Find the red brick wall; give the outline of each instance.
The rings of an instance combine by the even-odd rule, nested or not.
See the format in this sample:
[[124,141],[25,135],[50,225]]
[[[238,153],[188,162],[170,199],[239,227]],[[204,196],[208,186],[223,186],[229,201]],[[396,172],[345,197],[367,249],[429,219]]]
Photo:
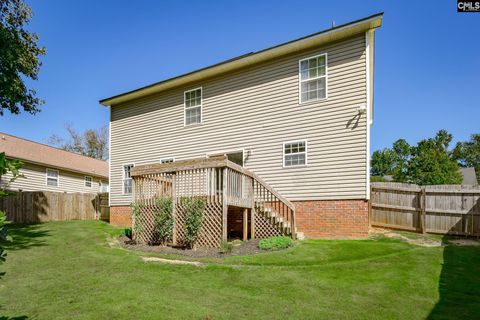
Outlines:
[[128,206],[111,206],[110,209],[110,224],[118,226],[132,227],[131,212],[131,208]]
[[296,221],[297,231],[303,232],[306,237],[311,238],[363,238],[368,236],[369,221],[368,220],[368,200],[316,200],[314,201],[294,201],[296,209]]

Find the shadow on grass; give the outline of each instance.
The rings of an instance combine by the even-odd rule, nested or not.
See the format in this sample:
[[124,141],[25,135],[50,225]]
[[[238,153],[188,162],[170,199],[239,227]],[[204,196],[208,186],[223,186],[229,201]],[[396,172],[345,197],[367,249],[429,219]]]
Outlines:
[[445,245],[443,253],[443,263],[439,283],[439,300],[429,315],[427,319],[480,319],[480,246],[461,246],[453,244],[449,241],[453,237],[445,236],[442,241]]
[[4,316],[0,316],[0,320],[25,320],[30,319],[26,316],[18,316],[12,317]]
[[44,229],[44,226],[41,224],[15,225],[8,225],[8,235],[11,239],[8,241],[4,241],[1,243],[2,247],[8,251],[12,251],[26,249],[33,247],[44,246],[46,241],[43,239],[49,235],[49,231]]

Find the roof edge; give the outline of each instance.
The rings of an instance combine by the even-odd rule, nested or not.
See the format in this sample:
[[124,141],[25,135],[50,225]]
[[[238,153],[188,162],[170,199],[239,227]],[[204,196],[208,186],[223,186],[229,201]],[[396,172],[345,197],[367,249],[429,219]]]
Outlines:
[[156,93],[191,82],[198,81],[202,79],[220,74],[273,58],[311,47],[342,39],[368,30],[377,28],[382,26],[383,12],[360,19],[356,20],[293,40],[271,47],[239,56],[225,61],[170,78],[117,95],[100,100],[99,103],[105,106],[112,106],[116,104],[122,103]]

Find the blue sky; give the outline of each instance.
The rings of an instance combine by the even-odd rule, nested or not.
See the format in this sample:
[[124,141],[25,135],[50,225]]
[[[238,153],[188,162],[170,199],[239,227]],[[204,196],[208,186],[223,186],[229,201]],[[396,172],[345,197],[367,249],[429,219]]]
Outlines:
[[434,135],[441,127],[451,132],[457,141],[467,139],[471,133],[480,132],[480,42],[477,37],[480,26],[480,13],[457,14],[455,0],[391,1],[225,1],[51,1],[29,0],[35,14],[30,29],[38,33],[41,42],[47,49],[39,79],[33,86],[46,102],[41,113],[34,116],[23,113],[17,116],[7,114],[0,118],[0,130],[43,143],[53,133],[64,135],[65,122],[73,123],[78,130],[98,127],[109,122],[108,109],[98,104],[98,100],[249,52],[258,50],[328,28],[333,20],[341,24],[383,11],[385,24],[376,33],[375,121],[372,131],[372,150],[389,146],[398,138],[406,138],[410,143]]

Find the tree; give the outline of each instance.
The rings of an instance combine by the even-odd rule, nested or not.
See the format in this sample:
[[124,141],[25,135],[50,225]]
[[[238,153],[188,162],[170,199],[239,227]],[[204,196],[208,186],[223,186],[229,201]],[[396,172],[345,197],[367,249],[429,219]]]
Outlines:
[[474,167],[476,172],[477,178],[478,183],[480,184],[480,134],[472,134],[469,141],[463,142],[458,142],[452,152],[452,158],[458,161],[461,167]]
[[391,175],[394,169],[395,157],[393,150],[386,148],[382,150],[377,150],[373,152],[371,159],[371,175],[374,176],[382,177],[387,175]]
[[392,175],[394,180],[400,182],[409,182],[423,185],[440,184],[460,184],[463,180],[456,161],[452,158],[448,148],[452,140],[452,135],[444,130],[440,130],[435,137],[420,141],[416,146],[410,146],[404,139],[400,139],[395,142],[392,149],[387,148],[381,151],[375,151],[372,155],[372,163],[371,174],[379,176]]
[[439,184],[461,184],[463,179],[459,169],[458,163],[450,157],[448,148],[453,136],[444,130],[440,130],[434,138],[426,139],[419,142],[417,146],[412,148],[412,152],[411,159],[408,165],[408,177],[411,182],[418,184],[428,185]]
[[[6,158],[5,153],[0,153],[0,198],[6,197],[10,194],[7,191],[11,183],[19,177],[21,176],[19,170],[22,164],[19,160],[10,160]],[[6,258],[6,253],[2,245],[1,245],[3,241],[7,240],[7,231],[6,227],[7,223],[6,216],[5,212],[0,210],[0,264],[4,262]],[[8,173],[12,175],[7,181],[3,181],[1,177]],[[5,274],[0,272],[0,278]]]
[[8,110],[14,114],[19,114],[22,107],[25,112],[34,114],[40,111],[39,107],[44,101],[38,98],[34,89],[28,89],[24,81],[28,78],[33,80],[37,80],[39,71],[41,64],[39,57],[45,54],[45,48],[37,46],[38,38],[37,34],[28,31],[24,28],[29,22],[32,16],[32,10],[21,0],[0,0],[0,116],[4,114],[4,110]]
[[379,149],[372,154],[371,163],[371,172],[372,176],[383,177],[387,175],[393,175],[397,181],[406,181],[407,165],[410,155],[410,145],[403,139],[398,139],[393,145],[393,149],[386,148],[380,151]]
[[67,141],[54,133],[48,140],[49,144],[60,148],[69,151],[101,160],[108,160],[108,140],[109,136],[108,131],[108,127],[105,125],[97,129],[86,129],[82,135],[78,133],[71,124],[66,124],[65,127],[70,137]]

